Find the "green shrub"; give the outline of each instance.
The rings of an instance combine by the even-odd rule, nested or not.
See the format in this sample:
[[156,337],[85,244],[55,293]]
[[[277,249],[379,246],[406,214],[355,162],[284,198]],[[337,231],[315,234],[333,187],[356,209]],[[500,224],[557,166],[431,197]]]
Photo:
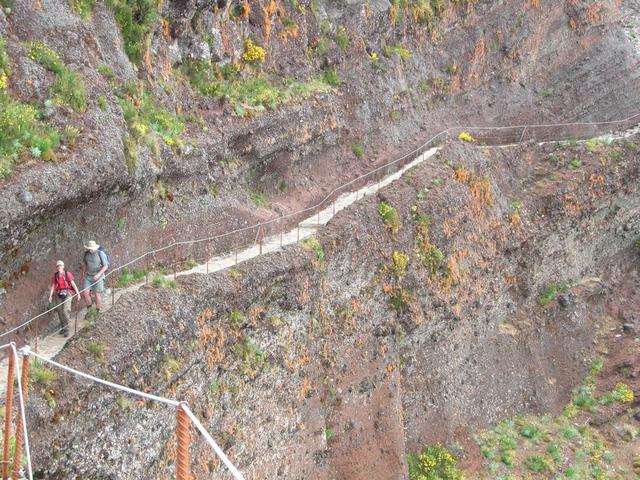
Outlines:
[[340,26],[337,31],[335,37],[336,43],[340,48],[344,53],[346,51],[349,45],[349,37],[346,29],[344,26]]
[[549,469],[548,461],[544,457],[540,455],[531,455],[524,459],[524,464],[532,471],[540,473]]
[[389,296],[387,304],[390,308],[398,313],[402,314],[408,312],[409,310],[412,299],[412,294],[401,286],[392,286],[388,292]]
[[78,136],[80,132],[79,128],[71,126],[72,125],[67,125],[62,132],[61,139],[62,143],[68,147],[73,148],[76,144]]
[[230,313],[229,314],[229,319],[233,328],[238,329],[242,327],[246,320],[245,316],[240,310],[236,309],[232,309]]
[[184,144],[181,136],[185,127],[183,118],[162,108],[156,101],[141,82],[126,82],[118,87],[114,92],[116,96],[129,130],[130,135],[123,139],[123,144],[125,159],[129,172],[133,172],[137,164],[138,155],[137,150],[139,140],[150,148],[156,157],[160,157],[160,150],[159,141],[180,152]]
[[240,368],[241,373],[253,379],[266,365],[266,357],[263,351],[254,344],[252,338],[244,336],[236,345],[236,352],[241,358],[242,362]]
[[334,69],[329,69],[324,72],[323,77],[324,81],[329,85],[333,87],[335,87],[339,86],[341,82],[336,70]]
[[233,64],[228,64],[221,67],[206,61],[193,61],[189,60],[182,63],[179,68],[180,73],[187,77],[193,89],[203,95],[215,97],[225,97],[239,116],[244,116],[261,113],[267,109],[274,109],[278,106],[320,92],[328,92],[339,80],[336,75],[325,73],[321,78],[312,78],[305,82],[268,76],[264,74],[243,77],[239,75],[239,67]]
[[35,158],[42,158],[46,160],[56,159],[53,150],[59,146],[59,134],[54,128],[42,122],[40,113],[33,106],[22,103],[13,99],[7,91],[9,82],[8,77],[11,71],[10,61],[6,48],[6,41],[0,37],[0,179],[8,177],[12,173],[14,164],[20,156],[30,155]]
[[378,208],[378,212],[382,218],[385,227],[390,230],[394,234],[398,232],[401,226],[400,217],[396,209],[385,202],[380,202]]
[[80,77],[69,69],[61,60],[57,53],[41,42],[32,42],[28,44],[29,51],[27,56],[48,70],[54,73],[56,77],[52,89],[56,99],[62,103],[67,105],[76,111],[80,112],[84,112],[86,105],[86,89],[84,83]]
[[425,447],[419,454],[409,454],[407,458],[409,470],[409,480],[463,480],[464,476],[457,468],[457,461],[453,455],[445,448],[441,444],[436,444]]
[[92,16],[95,5],[95,0],[69,0],[69,4],[72,10],[79,14],[79,16],[85,20],[89,20]]
[[364,154],[364,149],[363,145],[359,143],[356,143],[351,146],[351,149],[354,155],[358,158],[362,158]]
[[158,10],[159,0],[108,0],[108,4],[113,11],[115,19],[119,26],[124,40],[124,49],[132,63],[139,64],[142,59],[144,53],[149,47],[153,25],[159,18]]
[[408,264],[410,259],[409,256],[401,252],[395,251],[392,254],[392,263],[391,268],[394,274],[397,278],[401,278],[406,273]]
[[305,249],[313,251],[316,255],[316,260],[321,263],[325,261],[325,255],[324,250],[321,244],[317,238],[313,236],[311,236],[302,240],[301,243]]
[[399,45],[385,45],[383,50],[383,54],[386,58],[390,58],[397,54],[403,62],[405,62],[409,60],[412,54],[409,50]]
[[559,282],[560,283],[553,282],[547,283],[538,297],[537,301],[539,305],[544,306],[548,305],[551,302],[556,299],[559,294],[575,285],[571,279],[567,281]]

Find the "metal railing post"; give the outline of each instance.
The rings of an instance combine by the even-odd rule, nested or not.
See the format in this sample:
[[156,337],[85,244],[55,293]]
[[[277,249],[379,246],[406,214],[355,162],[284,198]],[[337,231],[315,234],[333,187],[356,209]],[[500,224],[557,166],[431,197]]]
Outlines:
[[176,448],[177,466],[176,468],[177,480],[191,480],[190,472],[189,459],[190,433],[189,434],[190,420],[182,405],[177,406],[177,423],[176,434],[177,444]]
[[258,233],[259,237],[259,255],[262,255],[263,243],[263,231],[261,226]]
[[35,351],[37,354],[38,350],[38,346],[39,328],[39,323],[40,319],[38,317],[35,322]]
[[115,283],[113,275],[112,275],[108,278],[110,278],[111,288],[112,306],[112,307],[115,306]]
[[12,421],[13,395],[15,360],[13,352],[9,352],[8,367],[6,392],[5,411],[4,438],[3,467],[2,465],[2,480],[8,480],[11,431]]
[[[20,462],[22,453],[23,433],[23,426],[26,421],[21,412],[19,412],[15,436],[15,444],[13,465],[12,480],[18,480],[19,478]],[[26,407],[28,381],[29,359],[29,355],[24,355],[23,359],[21,376],[22,396]]]

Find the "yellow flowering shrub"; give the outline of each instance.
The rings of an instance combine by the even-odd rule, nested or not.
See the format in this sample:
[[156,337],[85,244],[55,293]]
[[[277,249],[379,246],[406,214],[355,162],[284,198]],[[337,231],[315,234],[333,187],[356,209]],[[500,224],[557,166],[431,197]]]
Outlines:
[[249,63],[264,62],[266,58],[266,54],[265,50],[261,47],[254,44],[251,38],[249,38],[245,41],[244,48],[244,52],[242,58],[245,62]]
[[462,141],[471,143],[475,143],[476,141],[476,139],[468,132],[464,131],[460,133],[458,138]]
[[425,447],[419,454],[411,454],[408,456],[409,476],[409,480],[464,480],[464,476],[457,468],[457,461],[453,455],[439,443]]

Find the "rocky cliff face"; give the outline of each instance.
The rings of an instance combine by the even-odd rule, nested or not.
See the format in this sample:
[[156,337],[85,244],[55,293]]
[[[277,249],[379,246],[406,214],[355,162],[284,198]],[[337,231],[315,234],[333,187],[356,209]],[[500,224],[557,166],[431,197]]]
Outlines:
[[[5,291],[0,315],[8,327],[42,310],[43,286],[53,261],[61,257],[76,270],[82,242],[94,237],[109,248],[116,266],[151,248],[176,240],[214,234],[261,219],[271,218],[312,203],[330,188],[408,149],[448,124],[498,124],[619,118],[637,110],[637,48],[623,28],[635,14],[631,6],[608,2],[435,2],[425,4],[394,2],[225,2],[103,3],[5,0],[0,22],[10,66],[5,92],[15,101],[30,102],[42,111],[43,120],[62,133],[69,127],[79,130],[43,160],[42,153],[25,147],[14,150],[11,175],[1,180],[5,200],[0,208],[0,271]],[[87,86],[82,107],[58,94],[57,75],[33,50],[32,41],[42,42],[59,54],[60,61]],[[247,60],[247,39],[264,48],[265,62]],[[257,208],[250,196],[258,192],[269,197],[271,208]],[[183,251],[180,260],[201,252]],[[270,89],[258,82],[268,78]]]
[[[59,361],[136,388],[186,399],[248,478],[321,478],[376,479],[406,478],[405,453],[431,441],[456,440],[465,443],[471,430],[518,411],[557,411],[588,367],[599,331],[610,328],[606,311],[621,300],[615,286],[621,270],[638,268],[638,254],[633,245],[640,232],[638,137],[614,142],[485,149],[456,142],[445,147],[432,161],[411,171],[396,184],[338,214],[317,239],[246,263],[223,274],[193,276],[181,279],[177,290],[146,287],[122,300],[90,329],[82,332],[59,356]],[[134,403],[93,386],[64,378],[35,393],[29,423],[38,426],[31,439],[40,478],[163,478],[173,467],[173,410],[142,403]],[[227,477],[199,440],[193,448],[195,478]],[[100,359],[88,353],[97,340],[107,347]]]

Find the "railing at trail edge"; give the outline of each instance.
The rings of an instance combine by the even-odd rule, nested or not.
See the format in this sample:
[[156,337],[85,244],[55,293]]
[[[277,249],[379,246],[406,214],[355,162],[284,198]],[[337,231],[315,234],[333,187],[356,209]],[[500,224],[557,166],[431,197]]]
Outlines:
[[[552,142],[570,139],[583,139],[595,137],[614,128],[618,131],[625,130],[637,125],[640,120],[640,112],[624,119],[598,122],[570,122],[551,124],[538,124],[507,126],[452,126],[444,129],[410,152],[353,179],[335,188],[316,204],[269,220],[215,235],[198,239],[179,241],[147,252],[107,272],[105,281],[110,283],[112,292],[114,291],[116,275],[124,269],[150,260],[156,255],[173,249],[175,261],[164,267],[173,267],[175,277],[179,265],[185,263],[177,260],[179,249],[187,246],[192,247],[199,244],[207,244],[207,261],[212,255],[211,245],[220,240],[226,241],[234,245],[230,250],[221,250],[218,255],[237,252],[246,236],[249,236],[262,247],[262,240],[268,227],[285,225],[289,221],[299,218],[327,207],[340,195],[357,185],[365,184],[372,180],[378,181],[388,174],[389,168],[400,165],[421,154],[436,143],[448,138],[456,138],[462,131],[466,131],[485,144],[497,146],[525,142]],[[55,306],[0,334],[1,339],[15,333],[17,338],[20,332],[35,323],[37,333],[40,319],[54,310],[59,306]],[[74,295],[67,300],[71,302],[78,295]],[[80,293],[91,288],[81,289]],[[112,302],[116,297],[112,294]]]
[[[640,113],[622,120],[602,122],[580,122],[556,124],[497,127],[450,127],[440,132],[413,151],[352,180],[334,189],[315,205],[271,220],[240,228],[221,234],[199,239],[177,242],[146,253],[110,271],[107,276],[114,280],[115,274],[125,268],[149,258],[156,254],[187,245],[191,246],[234,236],[242,238],[241,234],[256,232],[255,242],[262,242],[265,227],[279,225],[286,220],[317,211],[327,207],[349,188],[372,179],[380,181],[390,167],[402,164],[423,153],[436,142],[448,137],[456,136],[464,130],[486,143],[494,145],[502,145],[526,141],[545,142],[558,141],[570,138],[591,138],[602,133],[601,129],[606,126],[610,130],[613,125],[619,125],[618,130],[626,130],[638,123]],[[25,406],[27,389],[29,358],[33,356],[54,368],[62,370],[67,373],[104,386],[149,400],[167,405],[176,409],[176,476],[178,480],[190,479],[189,464],[190,424],[195,427],[236,480],[244,480],[242,474],[238,471],[190,409],[186,403],[146,393],[96,377],[63,365],[33,351],[27,346],[20,350],[23,362],[20,370],[17,347],[14,342],[0,346],[0,351],[10,349],[6,391],[5,434],[2,468],[2,480],[8,479],[10,453],[8,448],[11,435],[14,378],[17,378],[19,406],[15,439],[15,453],[13,463],[12,480],[18,480],[21,473],[20,459],[23,444],[28,478],[33,479]],[[54,307],[1,334],[0,337],[6,337],[30,325],[58,307]],[[179,261],[173,265],[175,275]],[[209,248],[207,259],[212,255]]]

